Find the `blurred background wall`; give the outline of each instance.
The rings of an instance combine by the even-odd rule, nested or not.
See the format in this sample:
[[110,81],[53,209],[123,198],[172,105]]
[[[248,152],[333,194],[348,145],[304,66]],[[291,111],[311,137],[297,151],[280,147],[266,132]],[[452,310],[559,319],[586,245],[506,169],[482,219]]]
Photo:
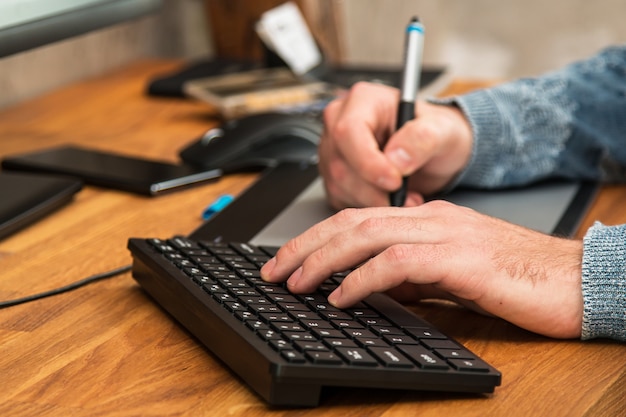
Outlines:
[[482,77],[509,78],[538,74],[587,56],[609,44],[626,42],[626,0],[510,0],[506,1],[478,0],[341,0],[345,17],[346,59],[365,63],[373,57],[384,62],[396,62],[401,52],[403,26],[412,15],[419,15],[426,28],[425,61],[447,64],[454,73],[464,77]]
[[[404,28],[411,16],[418,15],[426,27],[425,63],[447,65],[455,77],[503,79],[535,75],[589,55],[612,43],[626,43],[626,0],[511,0],[504,2],[492,0],[298,0],[314,32],[319,35],[331,34],[323,42],[334,60],[343,62],[392,65],[401,63]],[[157,14],[23,53],[0,59],[0,108],[10,105],[78,80],[99,75],[140,58],[159,57],[190,59],[214,56],[219,49],[220,36],[239,16],[250,28],[253,23],[247,10],[266,4],[280,3],[280,0],[165,0],[163,9]]]

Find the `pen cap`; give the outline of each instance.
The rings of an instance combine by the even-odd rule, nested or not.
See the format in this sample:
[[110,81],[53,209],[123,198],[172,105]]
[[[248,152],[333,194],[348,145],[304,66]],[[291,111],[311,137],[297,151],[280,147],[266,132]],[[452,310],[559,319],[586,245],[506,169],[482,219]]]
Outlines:
[[405,43],[404,69],[402,74],[401,97],[401,101],[413,102],[415,100],[420,81],[424,35],[424,28],[419,19],[413,18],[406,28]]

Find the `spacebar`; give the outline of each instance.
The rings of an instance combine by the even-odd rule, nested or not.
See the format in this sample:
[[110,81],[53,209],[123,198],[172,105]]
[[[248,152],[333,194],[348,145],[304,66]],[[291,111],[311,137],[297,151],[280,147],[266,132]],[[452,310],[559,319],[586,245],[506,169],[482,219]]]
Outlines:
[[364,302],[382,314],[391,322],[402,328],[432,328],[433,326],[410,311],[402,305],[388,296],[383,294],[375,293],[367,297]]

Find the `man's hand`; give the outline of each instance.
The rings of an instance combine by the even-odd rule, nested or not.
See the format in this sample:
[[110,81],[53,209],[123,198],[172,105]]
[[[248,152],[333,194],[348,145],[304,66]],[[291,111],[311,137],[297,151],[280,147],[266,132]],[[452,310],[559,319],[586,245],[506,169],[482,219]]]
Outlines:
[[407,123],[396,133],[395,126],[399,94],[397,90],[386,86],[367,83],[356,83],[348,94],[330,103],[324,113],[325,129],[319,148],[320,170],[331,205],[337,209],[348,207],[389,206],[388,193],[400,188],[402,176],[411,176],[407,205],[414,206],[423,203],[423,196],[438,191],[450,182],[468,163],[472,147],[472,133],[470,125],[460,110],[453,106],[441,106],[419,101],[415,119]]
[[288,288],[295,293],[311,292],[333,273],[357,267],[328,298],[335,307],[346,308],[374,292],[389,291],[393,294],[402,294],[402,301],[435,298],[451,299],[471,308],[497,316],[528,330],[549,336],[563,338],[580,337],[582,313],[581,272],[582,242],[549,236],[442,201],[433,201],[417,207],[403,208],[387,207],[360,209],[347,209],[318,224],[285,244],[261,270],[264,279],[274,282],[287,280]]

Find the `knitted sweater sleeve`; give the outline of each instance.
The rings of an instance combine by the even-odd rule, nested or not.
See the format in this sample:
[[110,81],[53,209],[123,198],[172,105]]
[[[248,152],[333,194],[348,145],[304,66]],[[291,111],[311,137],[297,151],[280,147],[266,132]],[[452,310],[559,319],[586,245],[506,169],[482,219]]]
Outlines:
[[[452,184],[486,188],[494,188],[521,185],[548,178],[567,178],[597,180],[607,182],[626,182],[626,45],[610,47],[590,58],[541,77],[524,79],[445,100],[434,101],[444,104],[453,103],[461,108],[470,122],[474,135],[474,148],[470,163]],[[588,230],[584,239],[582,266],[582,289],[584,310],[582,339],[607,337],[626,341],[626,225],[607,226],[597,223]]]
[[605,337],[626,341],[626,225],[610,227],[597,223],[587,231],[583,241],[582,286],[584,310],[583,314],[582,339]]
[[520,185],[547,178],[568,178],[626,182],[626,83],[626,45],[606,49],[597,55],[541,77],[523,79],[450,99],[464,111],[474,131],[474,152],[469,164],[457,180],[457,184],[491,188]]

